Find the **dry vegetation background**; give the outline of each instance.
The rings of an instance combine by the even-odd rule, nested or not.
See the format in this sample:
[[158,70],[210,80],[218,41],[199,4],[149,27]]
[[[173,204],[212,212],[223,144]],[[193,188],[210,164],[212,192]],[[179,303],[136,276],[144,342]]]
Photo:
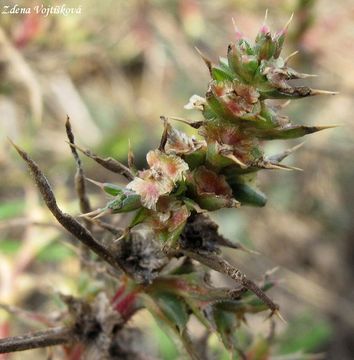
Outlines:
[[[204,95],[208,80],[207,70],[195,50],[196,45],[213,59],[226,54],[227,44],[233,40],[232,15],[244,33],[252,38],[258,30],[268,7],[270,24],[273,29],[281,27],[295,11],[284,55],[300,49],[300,54],[291,61],[298,70],[320,75],[310,81],[312,87],[341,92],[335,97],[312,98],[292,102],[285,111],[297,122],[317,124],[340,124],[338,128],[307,137],[305,145],[289,160],[305,172],[262,173],[261,186],[269,195],[267,208],[227,210],[213,214],[225,235],[259,251],[261,255],[229,253],[229,257],[254,279],[266,270],[279,265],[278,278],[283,280],[271,294],[280,304],[288,325],[278,325],[279,350],[318,352],[324,353],[326,359],[354,359],[354,223],[353,219],[354,137],[353,113],[354,101],[354,1],[308,0],[219,0],[133,0],[73,1],[66,6],[82,5],[82,14],[68,16],[0,15],[0,302],[54,316],[58,308],[57,292],[80,294],[81,287],[95,286],[80,270],[74,248],[61,241],[68,236],[58,229],[54,220],[41,202],[27,171],[6,140],[7,135],[31,153],[48,176],[64,210],[78,215],[78,205],[74,196],[73,182],[74,166],[65,138],[64,123],[67,113],[70,117],[78,143],[99,153],[126,159],[129,138],[139,166],[144,166],[146,151],[156,147],[162,128],[159,115],[181,116],[197,119],[199,114],[185,111],[183,107],[193,93]],[[37,326],[25,313],[13,308],[11,316],[0,309],[0,336],[22,333]],[[174,347],[143,314],[135,320],[156,337],[154,348],[164,359],[177,359]],[[85,158],[84,165],[88,176],[97,180],[117,180]],[[249,324],[256,333],[269,326],[260,318],[250,319]],[[89,193],[94,204],[101,206],[105,199],[89,184]],[[37,1],[2,1],[0,4],[37,5]],[[277,141],[269,150],[282,149],[295,144]],[[11,357],[15,359],[34,358],[28,353]]]

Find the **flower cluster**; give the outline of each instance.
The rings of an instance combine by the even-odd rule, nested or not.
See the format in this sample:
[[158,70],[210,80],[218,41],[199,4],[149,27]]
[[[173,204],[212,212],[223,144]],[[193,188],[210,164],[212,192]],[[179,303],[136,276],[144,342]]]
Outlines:
[[284,59],[280,56],[287,30],[288,24],[281,30],[272,35],[267,25],[263,24],[252,45],[236,27],[236,41],[228,46],[227,57],[221,58],[216,65],[201,55],[209,70],[211,78],[205,97],[193,95],[185,108],[199,110],[204,118],[196,123],[182,120],[198,130],[201,140],[197,140],[172,127],[168,120],[164,119],[164,131],[159,149],[150,151],[147,155],[148,169],[136,172],[133,180],[124,187],[120,187],[110,184],[101,185],[113,198],[102,211],[115,213],[139,210],[128,229],[144,222],[151,227],[162,241],[174,246],[178,240],[191,213],[237,207],[241,205],[264,206],[267,198],[256,186],[257,171],[264,169],[297,169],[280,163],[292,150],[268,157],[264,153],[262,143],[267,140],[288,139],[298,138],[326,128],[318,126],[292,125],[287,117],[279,113],[283,106],[271,104],[271,99],[295,99],[314,95],[330,93],[303,86],[293,86],[289,80],[305,78],[312,75],[299,73],[287,65],[290,57]]

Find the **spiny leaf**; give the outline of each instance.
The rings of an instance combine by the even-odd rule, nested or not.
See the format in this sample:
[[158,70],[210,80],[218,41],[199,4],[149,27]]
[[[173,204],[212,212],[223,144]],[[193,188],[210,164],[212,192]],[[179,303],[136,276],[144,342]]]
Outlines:
[[270,161],[279,162],[280,162],[298,149],[303,146],[304,142],[303,142],[299,144],[278,154],[273,155],[266,158]]
[[230,183],[230,185],[233,191],[233,193],[235,197],[241,204],[242,205],[247,205],[259,207],[262,207],[266,205],[267,199],[266,195],[257,188],[255,186],[251,186],[245,183],[241,183],[234,182],[236,183]]
[[198,355],[192,343],[185,325],[186,325],[189,316],[185,304],[178,303],[175,297],[164,294],[158,293],[147,296],[143,296],[143,300],[146,307],[153,316],[158,324],[160,326],[167,331],[171,331],[177,336],[172,338],[175,340],[179,340],[183,346],[183,348],[188,354],[192,360],[201,360]]
[[208,68],[210,74],[212,74],[212,62],[199,50],[196,46],[195,48],[197,52],[204,62]]
[[113,196],[117,196],[117,195],[122,193],[125,187],[123,186],[113,184],[109,183],[102,183],[91,179],[86,177],[86,180],[97,186],[107,193],[108,194]]
[[295,99],[307,97],[311,96],[324,95],[335,95],[339,92],[325,91],[316,89],[312,89],[308,87],[304,86],[298,87],[292,87],[290,86],[286,88],[276,88],[268,91],[262,90],[259,91],[263,99]]
[[281,139],[281,140],[297,138],[323,130],[336,127],[338,125],[318,126],[292,125],[294,126],[289,126],[284,128],[268,129],[263,129],[262,131],[258,130],[249,130],[253,135],[260,139],[267,140],[276,140]]
[[233,356],[235,355],[236,341],[235,330],[236,332],[236,318],[235,314],[228,312],[214,306],[212,310],[213,321],[215,325],[216,330],[222,341],[226,349],[232,352]]

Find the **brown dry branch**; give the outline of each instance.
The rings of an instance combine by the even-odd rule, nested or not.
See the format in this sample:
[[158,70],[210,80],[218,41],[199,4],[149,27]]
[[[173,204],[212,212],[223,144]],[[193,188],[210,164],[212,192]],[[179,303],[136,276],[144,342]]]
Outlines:
[[60,345],[67,344],[75,340],[73,329],[69,327],[56,327],[43,331],[35,332],[23,335],[0,339],[0,354],[39,348],[51,346],[56,345]]
[[[83,214],[91,211],[90,203],[86,191],[85,178],[81,160],[76,150],[75,146],[70,145],[71,151],[73,156],[76,163],[77,170],[75,176],[75,187],[77,194],[79,198],[80,210]],[[70,144],[75,144],[75,140],[70,121],[68,116],[65,124],[66,132]],[[84,222],[89,229],[91,224],[87,221]]]
[[[214,253],[206,252],[200,252],[196,250],[190,251],[192,250],[182,249],[180,250],[184,255],[193,259],[222,274],[226,275],[247,289],[251,291],[258,297],[268,306],[271,311],[271,315],[274,314],[279,315],[279,305],[275,304],[254,282],[246,277],[242,272],[220,256]],[[234,296],[231,290],[230,295],[229,293],[231,299]]]
[[134,175],[129,168],[115,159],[111,157],[103,158],[93,153],[89,150],[86,149],[86,150],[73,143],[70,143],[70,146],[74,147],[83,153],[83,154],[92,159],[105,168],[110,171],[114,173],[119,174],[123,176],[128,180],[130,181],[134,179]]
[[[79,200],[79,206],[81,213],[86,213],[91,211],[89,199],[86,193],[86,189],[85,178],[81,160],[75,147],[70,144],[71,151],[76,164],[75,185],[76,192]],[[66,132],[69,142],[75,144],[75,138],[72,129],[69,116],[68,116],[65,124]],[[90,256],[89,249],[81,244],[80,248],[81,254],[81,259],[88,260]],[[88,220],[84,218],[83,220],[87,230],[92,231],[92,224]],[[84,266],[84,261],[82,261],[80,266]]]
[[[219,254],[219,246],[225,246],[242,250],[244,249],[226,239],[218,233],[218,227],[209,217],[204,214],[197,214],[189,218],[186,226],[181,238],[179,252],[199,262],[216,271],[229,277],[244,287],[252,292],[268,306],[271,311],[271,315],[276,313],[279,317],[279,306],[272,301],[257,285],[238,269],[232,265]],[[234,290],[229,291],[230,298],[232,299]]]
[[26,152],[19,147],[10,140],[11,143],[22,158],[26,163],[29,168],[32,175],[47,206],[59,223],[77,239],[85,245],[102,259],[118,270],[122,270],[118,259],[106,248],[97,241],[89,231],[70,215],[62,212],[57,204],[55,196],[47,179],[38,166],[29,156]]

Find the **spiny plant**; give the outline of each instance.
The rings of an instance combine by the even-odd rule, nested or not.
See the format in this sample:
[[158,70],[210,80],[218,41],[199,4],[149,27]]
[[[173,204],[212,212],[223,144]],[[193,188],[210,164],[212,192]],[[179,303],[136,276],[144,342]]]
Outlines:
[[[202,120],[190,121],[174,117],[198,130],[199,138],[191,137],[172,126],[168,118],[162,117],[164,128],[159,147],[146,153],[148,169],[138,170],[135,165],[133,152],[129,150],[127,167],[113,158],[103,158],[77,146],[68,119],[66,129],[71,149],[77,164],[76,186],[84,224],[60,210],[47,179],[27,153],[14,144],[15,148],[27,164],[49,209],[63,227],[97,256],[84,259],[84,263],[99,264],[106,267],[107,287],[90,297],[62,297],[68,309],[53,329],[23,336],[0,340],[0,353],[59,344],[64,345],[64,355],[69,359],[87,358],[114,359],[123,358],[146,359],[147,355],[133,350],[131,330],[125,325],[138,310],[147,309],[161,326],[174,335],[191,359],[207,358],[206,345],[192,340],[186,327],[192,314],[205,326],[207,336],[215,332],[233,359],[267,359],[270,353],[270,337],[264,336],[242,348],[235,332],[247,315],[270,310],[270,315],[279,314],[278,306],[264,293],[276,283],[266,274],[261,282],[257,284],[222,257],[220,247],[243,249],[242,245],[228,240],[219,234],[217,225],[207,216],[207,212],[225,208],[237,208],[242,205],[265,206],[267,197],[256,186],[257,174],[262,169],[292,170],[297,168],[282,164],[282,160],[300,146],[267,157],[263,149],[265,141],[294,139],[325,129],[331,126],[292,125],[288,118],[280,113],[284,105],[273,105],[272,99],[295,99],[322,94],[334,94],[301,86],[293,86],[289,80],[306,78],[310,75],[297,72],[288,65],[291,55],[284,59],[280,56],[288,26],[272,35],[267,25],[263,24],[252,45],[235,26],[237,40],[228,46],[227,57],[214,64],[201,54],[209,70],[211,78],[205,97],[193,95],[185,108],[201,111]],[[126,186],[90,180],[111,197],[104,207],[91,211],[85,188],[85,179],[77,149],[110,171],[124,176],[129,181]],[[129,226],[124,229],[117,228],[112,222],[103,222],[101,216],[133,212]],[[230,277],[236,284],[234,288],[217,288],[210,281],[210,269]],[[94,238],[96,232],[101,236],[102,229],[112,234],[109,243]],[[113,295],[111,288],[112,281],[117,289]]]

